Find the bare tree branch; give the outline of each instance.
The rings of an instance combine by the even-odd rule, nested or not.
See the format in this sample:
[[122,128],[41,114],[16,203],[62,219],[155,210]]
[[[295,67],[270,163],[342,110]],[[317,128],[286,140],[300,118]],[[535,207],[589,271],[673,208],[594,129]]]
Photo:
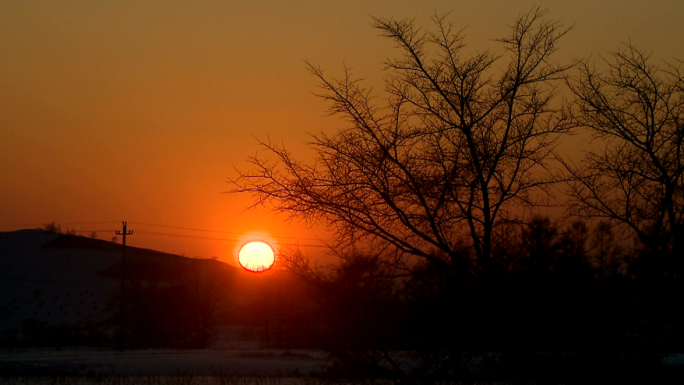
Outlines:
[[[375,27],[404,54],[385,63],[387,100],[383,105],[346,68],[341,79],[327,78],[320,68],[309,64],[309,71],[320,80],[322,91],[319,96],[330,102],[330,113],[344,118],[350,125],[332,135],[315,135],[311,144],[318,153],[316,164],[309,165],[296,161],[288,151],[269,142],[261,143],[278,161],[273,162],[256,157],[252,158],[253,170],[239,173],[233,192],[253,193],[255,205],[270,203],[276,210],[314,220],[322,220],[337,229],[341,241],[362,237],[389,245],[401,253],[417,256],[439,264],[457,266],[477,275],[492,269],[491,253],[492,233],[497,226],[514,220],[512,207],[532,206],[542,203],[548,192],[547,186],[562,177],[548,168],[557,139],[571,127],[563,111],[552,108],[556,90],[551,83],[561,78],[569,66],[555,64],[550,60],[566,30],[559,23],[544,19],[545,11],[536,8],[516,19],[508,36],[499,40],[505,48],[506,55],[498,56],[487,51],[469,56],[464,53],[464,32],[455,30],[445,17],[435,17],[436,33],[420,31],[413,20],[373,19]],[[465,249],[462,244],[464,238],[471,240]]]
[[684,131],[684,82],[680,73],[681,63],[677,66],[666,64],[663,68],[651,64],[650,57],[630,44],[625,44],[604,60],[609,69],[602,73],[586,61],[579,62],[579,76],[567,79],[576,99],[571,111],[573,120],[590,131],[605,147],[587,152],[585,160],[579,166],[565,162],[566,168],[573,179],[570,185],[570,194],[573,199],[571,209],[573,213],[585,216],[602,217],[626,225],[653,247],[672,252],[680,260],[682,256],[682,230],[684,210],[684,160],[682,156]]

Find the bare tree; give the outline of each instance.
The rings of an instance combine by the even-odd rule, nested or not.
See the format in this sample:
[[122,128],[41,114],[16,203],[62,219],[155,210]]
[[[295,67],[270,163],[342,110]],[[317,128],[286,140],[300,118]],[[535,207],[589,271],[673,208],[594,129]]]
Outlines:
[[651,248],[669,253],[681,260],[684,212],[684,81],[680,71],[681,65],[654,65],[648,55],[628,43],[604,60],[608,70],[599,71],[587,61],[580,62],[579,76],[567,81],[576,98],[571,115],[579,125],[586,128],[600,141],[601,147],[588,151],[582,163],[577,165],[566,162],[566,166],[573,178],[570,188],[572,200],[571,212],[582,216],[603,218],[630,228]]
[[321,82],[322,92],[320,96],[331,103],[330,112],[343,117],[350,124],[336,133],[315,135],[311,144],[317,152],[316,164],[301,163],[286,149],[269,142],[261,142],[278,160],[272,161],[257,157],[251,159],[255,169],[238,174],[233,192],[248,192],[255,196],[255,205],[273,203],[276,210],[328,223],[336,230],[341,246],[348,246],[361,238],[395,251],[397,256],[414,255],[439,264],[457,266],[477,275],[493,268],[491,245],[494,229],[519,215],[515,210],[543,203],[550,183],[556,180],[547,163],[559,135],[568,131],[569,124],[562,112],[551,107],[556,91],[551,83],[562,77],[567,66],[553,64],[552,57],[562,36],[568,31],[558,23],[545,19],[546,11],[536,8],[516,18],[507,37],[496,40],[504,47],[505,54],[497,55],[489,51],[466,54],[463,31],[458,31],[443,17],[434,17],[436,32],[423,31],[411,20],[374,19],[374,27],[395,44],[403,55],[386,63],[386,100],[381,101],[346,69],[342,79],[328,79],[320,68],[309,64],[309,69]]

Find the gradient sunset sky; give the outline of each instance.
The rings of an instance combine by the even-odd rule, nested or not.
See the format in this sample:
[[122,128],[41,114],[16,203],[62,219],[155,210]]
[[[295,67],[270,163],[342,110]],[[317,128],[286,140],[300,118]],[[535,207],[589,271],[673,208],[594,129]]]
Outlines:
[[[309,155],[303,144],[310,134],[344,125],[339,118],[326,116],[327,104],[313,95],[318,82],[306,70],[304,60],[320,65],[331,76],[339,75],[344,64],[381,91],[382,61],[397,51],[371,27],[370,15],[391,18],[416,18],[416,23],[429,27],[432,14],[450,12],[449,18],[459,27],[466,27],[472,49],[499,49],[491,40],[506,35],[506,25],[536,4],[549,9],[549,17],[575,27],[562,43],[559,60],[591,56],[596,58],[629,40],[658,59],[684,59],[684,1],[676,1],[310,1],[54,1],[0,0],[0,232],[55,222],[80,231],[119,229],[119,222],[126,219],[134,233],[127,243],[190,256],[215,257],[232,263],[236,241],[251,231],[298,238],[326,237],[324,233],[296,222],[289,224],[265,210],[244,211],[250,197],[221,193],[231,188],[225,180],[247,166],[246,159],[259,150],[255,137],[281,142],[304,158]],[[199,232],[145,224],[217,230],[228,233]],[[316,240],[275,238],[279,241],[318,244]],[[99,231],[100,239],[111,239],[113,232]],[[168,234],[186,235],[224,240],[179,237]]]

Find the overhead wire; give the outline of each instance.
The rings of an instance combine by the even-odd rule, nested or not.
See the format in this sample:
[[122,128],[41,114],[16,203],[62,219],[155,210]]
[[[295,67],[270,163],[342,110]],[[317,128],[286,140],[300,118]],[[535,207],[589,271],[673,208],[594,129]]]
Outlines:
[[97,221],[95,222],[77,222],[67,223],[63,223],[63,225],[76,225],[95,224],[104,224],[115,223],[119,223],[122,221]]
[[[127,223],[148,226],[159,227],[177,229],[204,232],[220,233],[224,234],[241,235],[251,235],[248,233],[240,232],[236,232],[217,230],[205,229],[186,227],[166,225],[149,223],[129,221]],[[298,237],[287,236],[275,235],[268,235],[273,238],[293,239],[308,240],[319,241],[319,239],[312,238]]]
[[[58,223],[55,224],[59,225],[80,225],[101,224],[120,223],[120,221],[98,221],[96,222],[80,222]],[[42,227],[46,225],[46,223],[22,223],[24,224],[0,224],[0,227],[29,227],[33,228],[38,227]]]
[[[130,224],[142,226],[148,226],[182,230],[222,234],[226,234],[246,236],[253,235],[249,233],[187,227],[159,224],[146,222],[126,221]],[[141,230],[135,230],[135,234],[197,239],[222,241],[233,242],[241,242],[241,239],[202,236],[172,233],[156,232]],[[313,241],[318,241],[324,244],[315,244],[292,242],[272,242],[273,244],[283,246],[325,248],[329,247],[323,243],[320,239],[275,235],[268,234],[268,238]],[[57,225],[66,226],[98,224],[120,223],[120,221],[93,221],[89,222],[77,222],[61,223]],[[78,234],[104,232],[114,232],[118,229],[70,230],[66,230]],[[46,224],[10,224],[0,225],[0,227],[20,227],[41,228]]]
[[[210,237],[201,236],[170,233],[153,232],[141,230],[136,230],[135,234],[153,235],[162,236],[176,237],[183,238],[190,238],[208,240],[213,240],[233,242],[240,242],[241,240],[237,239]],[[271,242],[274,244],[282,246],[295,246],[308,247],[327,248],[327,246],[321,245],[303,244],[297,243]]]

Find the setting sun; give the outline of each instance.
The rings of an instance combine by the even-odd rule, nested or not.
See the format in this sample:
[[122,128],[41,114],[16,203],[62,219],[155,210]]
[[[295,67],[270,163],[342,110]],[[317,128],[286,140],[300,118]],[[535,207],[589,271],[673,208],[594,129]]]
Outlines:
[[253,241],[245,244],[240,249],[238,257],[238,261],[241,267],[252,272],[262,272],[271,268],[275,262],[275,254],[272,248],[268,243],[261,241]]

